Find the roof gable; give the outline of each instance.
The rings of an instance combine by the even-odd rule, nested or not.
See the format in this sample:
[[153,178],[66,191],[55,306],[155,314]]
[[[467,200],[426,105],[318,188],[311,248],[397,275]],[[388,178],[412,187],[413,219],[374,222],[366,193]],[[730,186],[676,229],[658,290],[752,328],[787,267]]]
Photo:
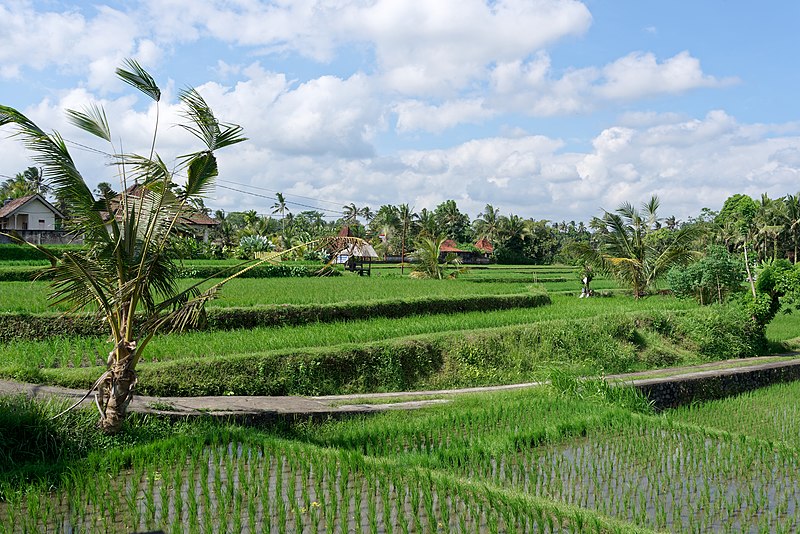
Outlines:
[[441,243],[440,248],[440,252],[466,252],[456,247],[456,241],[451,239],[447,239]]
[[492,243],[485,238],[483,238],[475,243],[475,247],[487,253],[493,253],[493,247]]
[[58,218],[64,218],[63,214],[58,210],[43,197],[39,194],[33,194],[11,200],[0,207],[0,218],[4,218],[12,215],[21,209],[26,205],[33,201],[38,200]]

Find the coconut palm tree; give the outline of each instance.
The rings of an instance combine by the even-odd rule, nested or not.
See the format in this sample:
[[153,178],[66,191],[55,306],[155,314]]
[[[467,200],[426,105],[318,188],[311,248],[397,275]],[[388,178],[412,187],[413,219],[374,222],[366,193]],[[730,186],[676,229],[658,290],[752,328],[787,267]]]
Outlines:
[[691,250],[690,246],[698,233],[697,227],[693,225],[670,232],[665,238],[657,240],[653,238],[655,233],[660,227],[660,221],[657,215],[659,204],[658,197],[654,196],[639,209],[626,202],[613,213],[605,211],[602,217],[594,217],[590,225],[600,231],[595,234],[600,243],[596,251],[584,246],[580,247],[584,254],[594,260],[595,264],[612,274],[632,289],[635,299],[644,296],[651,285],[672,266],[685,263],[696,257],[697,253]]
[[342,207],[343,211],[343,217],[345,224],[354,224],[358,222],[358,216],[360,215],[359,208],[353,203],[351,203]]
[[435,279],[454,278],[465,270],[460,265],[460,259],[452,252],[447,254],[443,262],[440,262],[441,244],[447,239],[444,235],[433,237],[426,235],[421,235],[417,242],[415,251],[412,254],[415,260],[414,269],[410,276],[414,278],[426,278]]
[[500,220],[499,209],[494,207],[490,204],[486,204],[484,211],[478,215],[477,219],[472,223],[478,240],[485,239],[491,243],[496,245],[500,228]]
[[276,200],[278,201],[271,206],[272,210],[272,214],[280,214],[281,218],[281,225],[282,233],[285,233],[285,216],[287,209],[286,200],[281,192],[276,193]]
[[[93,307],[110,329],[112,345],[107,362],[107,369],[94,383],[83,399],[94,393],[100,415],[99,426],[110,434],[120,429],[137,382],[136,367],[149,343],[157,333],[181,329],[198,323],[207,300],[212,299],[227,281],[262,263],[276,260],[273,256],[224,270],[234,273],[221,281],[210,285],[209,278],[181,291],[177,285],[178,267],[173,261],[173,239],[191,198],[199,197],[210,190],[218,173],[216,151],[244,141],[240,126],[219,122],[199,93],[191,88],[179,92],[186,122],[180,125],[202,142],[200,150],[181,156],[174,165],[167,165],[156,152],[157,122],[148,156],[120,153],[114,145],[105,112],[99,106],[91,106],[82,111],[68,110],[67,115],[72,124],[110,144],[122,183],[122,193],[115,199],[95,199],[59,133],[48,134],[15,108],[0,105],[0,127],[11,126],[29,149],[58,196],[68,203],[76,226],[81,229],[85,247],[79,251],[68,251],[58,257],[43,247],[31,244],[49,258],[54,265],[44,272],[52,278],[53,290],[50,297],[57,303],[71,303],[71,312]],[[116,70],[120,78],[155,101],[157,118],[161,92],[152,77],[135,60],[126,60],[125,67]],[[358,240],[342,238],[335,243],[325,239],[302,246],[338,246]],[[187,177],[179,195],[173,187],[175,175]]]
[[18,173],[16,176],[7,178],[0,186],[0,202],[7,199],[14,199],[24,197],[36,192],[32,189],[22,173]]
[[795,195],[788,195],[783,199],[785,206],[784,216],[788,234],[791,238],[793,249],[793,261],[796,265],[798,261],[798,247],[800,244],[800,193]]
[[406,204],[401,204],[397,209],[397,213],[400,231],[401,231],[401,275],[404,271],[406,252],[406,243],[415,224],[418,215]]
[[[99,106],[91,106],[82,111],[68,110],[68,119],[73,125],[108,142],[122,178],[123,193],[116,199],[94,197],[69,152],[64,140],[58,133],[48,134],[17,110],[0,105],[0,126],[10,125],[31,151],[57,195],[68,203],[74,224],[81,229],[85,245],[82,251],[64,253],[60,258],[39,247],[56,264],[47,270],[53,281],[52,298],[57,302],[70,302],[74,312],[94,305],[110,330],[113,343],[108,359],[108,368],[92,386],[100,412],[100,426],[109,433],[119,430],[137,382],[136,366],[151,339],[159,331],[185,327],[197,320],[206,300],[212,298],[218,287],[200,293],[197,286],[180,292],[176,284],[177,268],[171,259],[170,237],[178,230],[179,221],[190,200],[209,191],[218,172],[215,151],[243,141],[240,126],[220,123],[199,93],[190,88],[179,95],[187,122],[181,126],[204,143],[202,149],[181,157],[175,166],[169,166],[155,153],[156,127],[149,156],[120,153],[114,145],[105,112]],[[161,93],[152,77],[135,60],[128,60],[123,68],[117,69],[118,77],[154,100],[157,111]],[[180,195],[173,191],[173,176],[179,173],[188,178]]]
[[371,209],[369,206],[365,206],[359,209],[358,210],[358,215],[362,216],[368,222],[372,220],[374,218],[375,214]]

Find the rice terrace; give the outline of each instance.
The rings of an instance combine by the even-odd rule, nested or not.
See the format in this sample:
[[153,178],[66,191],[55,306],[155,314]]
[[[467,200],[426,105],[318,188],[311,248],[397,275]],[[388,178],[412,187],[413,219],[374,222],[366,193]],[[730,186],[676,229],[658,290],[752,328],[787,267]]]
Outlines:
[[[151,138],[141,153],[125,153],[101,105],[66,111],[68,123],[95,139],[119,182],[89,185],[72,155],[78,145],[46,131],[14,107],[0,106],[0,126],[28,151],[35,164],[0,185],[0,237],[0,382],[7,390],[24,383],[31,394],[0,394],[0,533],[34,532],[355,533],[460,532],[798,532],[800,524],[800,381],[794,380],[800,346],[800,194],[753,199],[741,192],[685,221],[663,215],[659,196],[602,211],[587,223],[526,219],[488,204],[473,220],[450,198],[429,211],[404,204],[342,205],[333,221],[314,209],[292,214],[281,192],[267,215],[249,211],[214,212],[204,204],[225,172],[221,155],[246,141],[242,126],[219,120],[199,90],[183,88],[170,96],[180,108],[178,130],[190,137],[195,148],[167,163],[158,155],[162,90],[135,59],[116,69],[117,80],[138,91],[153,109]],[[331,417],[302,413],[253,420],[212,409],[221,398],[330,398]],[[673,382],[708,367],[735,375],[736,390],[722,382],[693,382],[671,406],[661,406],[632,384],[634,376]],[[208,404],[190,416],[177,412],[167,398],[192,398]],[[757,382],[746,367],[777,369],[768,384]],[[66,397],[65,388],[85,391],[84,403]],[[140,396],[152,398],[146,410],[132,409]],[[340,405],[369,405],[345,415]]]

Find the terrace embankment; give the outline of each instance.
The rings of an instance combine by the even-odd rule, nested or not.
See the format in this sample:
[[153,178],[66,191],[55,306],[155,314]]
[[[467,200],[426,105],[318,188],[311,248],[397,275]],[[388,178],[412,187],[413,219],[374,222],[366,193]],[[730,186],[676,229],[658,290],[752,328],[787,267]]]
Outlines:
[[[541,382],[489,387],[423,391],[305,397],[293,396],[215,396],[193,397],[158,397],[136,396],[130,407],[131,411],[181,417],[202,416],[213,416],[255,423],[286,417],[320,418],[339,417],[387,410],[414,409],[444,402],[453,395],[474,394],[537,387]],[[781,382],[800,380],[800,352],[786,355],[739,359],[693,366],[610,376],[605,378],[615,384],[635,386],[652,400],[656,409],[661,410],[686,404],[730,396]],[[0,380],[0,394],[25,394],[29,396],[56,396],[78,399],[85,391],[49,386],[43,386]]]
[[[800,358],[776,360],[767,357],[765,362],[752,365],[708,369],[709,366],[698,366],[693,370],[685,367],[683,373],[675,375],[645,378],[641,378],[653,373],[639,373],[609,377],[609,379],[634,386],[651,400],[656,410],[672,408],[696,402],[712,400],[735,395],[778,383],[800,380]],[[760,358],[748,359],[757,362]],[[725,362],[735,365],[735,361]]]

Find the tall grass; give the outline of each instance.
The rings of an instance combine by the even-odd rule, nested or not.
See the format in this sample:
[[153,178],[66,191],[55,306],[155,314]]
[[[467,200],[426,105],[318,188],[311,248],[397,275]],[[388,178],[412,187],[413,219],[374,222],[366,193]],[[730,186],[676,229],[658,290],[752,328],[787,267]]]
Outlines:
[[[201,357],[220,357],[225,355],[258,353],[268,351],[330,346],[348,343],[363,343],[440,332],[457,332],[524,324],[565,318],[578,319],[633,312],[690,310],[697,307],[693,303],[670,298],[646,299],[638,302],[628,298],[600,299],[584,299],[555,295],[551,306],[537,308],[444,315],[421,316],[398,319],[381,318],[355,322],[321,323],[293,327],[263,328],[217,332],[195,332],[176,335],[159,336],[150,343],[144,361],[161,361]],[[109,348],[105,339],[57,338],[39,342],[15,342],[0,346],[0,372],[11,367],[36,367],[57,368],[99,365]]]

